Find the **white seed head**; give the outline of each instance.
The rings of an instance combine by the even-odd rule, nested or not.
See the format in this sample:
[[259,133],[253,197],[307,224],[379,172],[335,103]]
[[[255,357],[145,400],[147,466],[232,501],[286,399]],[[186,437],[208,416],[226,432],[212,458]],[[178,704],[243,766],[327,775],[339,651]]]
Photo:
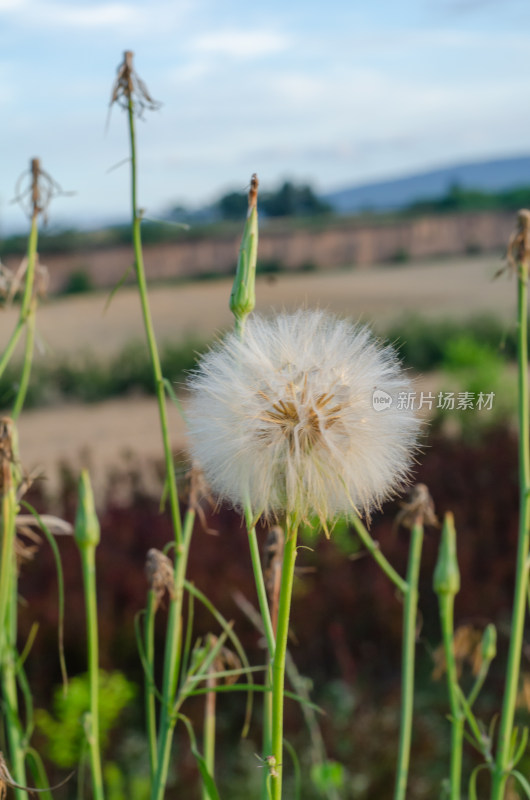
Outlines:
[[[215,494],[240,509],[248,501],[254,513],[273,517],[287,513],[306,519],[316,514],[324,523],[341,513],[351,512],[353,506],[366,515],[406,482],[420,426],[412,410],[398,408],[397,394],[410,391],[410,382],[404,374],[392,348],[379,345],[367,327],[357,326],[321,311],[303,310],[266,319],[254,315],[248,318],[243,341],[233,332],[203,356],[189,382],[191,394],[188,410],[189,432],[193,458],[198,462]],[[383,410],[374,407],[374,391],[388,399]]]

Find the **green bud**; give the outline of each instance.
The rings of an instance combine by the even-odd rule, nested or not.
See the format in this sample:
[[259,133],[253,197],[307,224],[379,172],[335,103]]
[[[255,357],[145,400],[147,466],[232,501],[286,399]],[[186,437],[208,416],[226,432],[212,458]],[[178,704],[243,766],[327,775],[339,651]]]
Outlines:
[[446,512],[444,519],[438,558],[434,574],[434,582],[433,580],[434,591],[438,594],[445,594],[456,595],[460,589],[460,577],[456,549],[456,532],[454,524],[454,518],[452,512]]
[[79,547],[89,546],[98,546],[100,539],[100,528],[98,518],[95,509],[94,499],[88,471],[82,470],[79,481],[78,488],[78,508],[75,522],[74,537]]
[[497,653],[497,634],[495,625],[489,623],[483,634],[481,648],[483,661],[489,663],[494,659]]
[[257,175],[252,175],[251,186],[249,193],[249,207],[240,248],[236,273],[230,297],[230,308],[236,319],[236,324],[242,325],[247,315],[255,308],[255,279],[257,258],[258,236],[257,192],[258,184]]

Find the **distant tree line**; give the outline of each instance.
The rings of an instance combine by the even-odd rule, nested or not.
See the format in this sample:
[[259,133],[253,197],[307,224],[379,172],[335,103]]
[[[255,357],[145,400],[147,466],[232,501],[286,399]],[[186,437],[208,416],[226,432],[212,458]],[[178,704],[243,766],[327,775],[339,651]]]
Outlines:
[[530,186],[525,186],[498,192],[487,192],[474,189],[466,189],[456,183],[451,186],[446,194],[442,197],[422,200],[413,203],[407,208],[407,212],[417,213],[446,213],[453,212],[498,210],[515,211],[523,207],[530,207]]
[[[310,216],[329,213],[333,210],[330,205],[319,198],[310,185],[296,185],[289,181],[285,181],[277,190],[259,192],[259,210],[269,217]],[[222,196],[216,204],[216,208],[223,219],[243,219],[247,209],[247,192],[231,192]]]

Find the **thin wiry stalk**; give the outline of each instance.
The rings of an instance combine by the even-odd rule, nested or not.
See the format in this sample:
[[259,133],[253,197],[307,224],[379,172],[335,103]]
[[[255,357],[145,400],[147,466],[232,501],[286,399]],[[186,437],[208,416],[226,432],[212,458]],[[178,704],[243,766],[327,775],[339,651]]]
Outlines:
[[[16,661],[17,615],[17,579],[16,568],[13,551],[8,558],[11,568],[8,578],[9,586],[5,621],[3,628],[4,637],[3,641],[1,671],[2,693],[5,706],[5,713],[6,729],[12,771],[15,782],[21,786],[26,786],[25,755],[25,743],[19,714],[15,667]],[[12,507],[7,513],[7,518],[14,531],[15,509],[15,496],[11,493]],[[14,789],[16,800],[27,800],[28,796],[26,791],[18,787]]]
[[88,656],[88,663],[90,698],[90,714],[86,723],[92,778],[92,789],[95,800],[103,800],[103,785],[99,739],[99,659],[98,634],[96,584],[95,559],[95,546],[87,545],[80,548],[86,609]]
[[153,780],[157,769],[156,712],[154,677],[154,633],[155,611],[156,596],[154,590],[149,590],[147,597],[147,605],[145,623],[145,656],[150,672],[148,677],[146,674],[145,683],[145,707],[147,735],[149,750],[150,770],[151,780]]
[[[0,360],[0,377],[2,376],[10,360],[25,326],[31,313],[33,291],[36,265],[36,256],[38,236],[38,210],[32,216],[30,232],[27,249],[27,267],[25,279],[23,296],[18,320]],[[26,361],[28,358],[27,347],[26,349],[24,368],[26,370]],[[19,410],[20,411],[24,397]],[[18,393],[20,396],[20,388]]]
[[408,589],[407,581],[401,577],[382,553],[377,542],[371,537],[366,528],[357,514],[352,514],[351,519],[352,523],[360,539],[380,567],[387,576],[401,593],[406,596]]
[[165,652],[161,708],[158,741],[157,768],[155,779],[152,785],[151,800],[163,800],[168,773],[171,748],[176,718],[174,707],[180,669],[182,636],[182,611],[184,591],[184,586],[189,550],[195,517],[194,509],[188,509],[184,523],[183,536],[181,552],[176,563],[175,571],[174,594],[170,604]]
[[465,718],[460,705],[458,686],[458,678],[453,644],[454,636],[454,595],[449,593],[439,593],[439,607],[446,663],[447,681],[451,713],[451,751],[450,774],[450,800],[460,800],[461,794],[463,739]]
[[[215,774],[215,748],[216,726],[216,695],[214,690],[205,695],[205,707],[203,737],[203,752],[205,763],[209,773],[213,778]],[[211,800],[210,794],[204,782],[202,788],[202,796],[203,800]],[[216,679],[208,676],[207,683],[207,688],[215,688],[216,684]]]
[[395,791],[394,796],[395,800],[405,800],[410,758],[414,693],[415,656],[418,595],[418,585],[423,537],[423,525],[417,523],[412,527],[407,576],[407,589],[405,595],[403,618],[402,683],[400,736]]
[[279,600],[276,646],[272,663],[272,747],[271,778],[272,800],[281,800],[282,795],[283,755],[283,717],[285,666],[295,563],[297,552],[297,539],[298,527],[297,523],[287,525],[282,570]]
[[128,98],[128,112],[131,158],[131,185],[132,229],[136,274],[148,347],[153,370],[164,452],[170,510],[176,545],[176,552],[177,558],[181,556],[182,538],[182,525],[179,506],[175,472],[168,425],[164,380],[161,368],[160,359],[151,315],[143,257],[141,237],[141,218],[137,206],[137,174],[134,105],[132,96]]
[[526,598],[528,582],[528,563],[530,544],[530,444],[529,405],[527,322],[530,220],[530,211],[519,212],[519,238],[514,239],[519,251],[514,254],[517,266],[518,288],[517,333],[518,353],[518,408],[519,430],[519,488],[520,492],[519,515],[519,530],[514,600],[505,687],[499,732],[496,761],[493,775],[492,800],[503,800],[508,775],[515,708],[518,688],[526,611]]

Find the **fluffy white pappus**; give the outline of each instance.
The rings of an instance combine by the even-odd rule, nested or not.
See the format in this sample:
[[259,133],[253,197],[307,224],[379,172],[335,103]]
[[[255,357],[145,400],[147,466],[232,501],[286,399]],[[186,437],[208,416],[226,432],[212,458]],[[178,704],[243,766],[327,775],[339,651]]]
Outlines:
[[367,327],[358,326],[319,310],[301,310],[291,314],[284,313],[269,319],[250,315],[242,340],[233,332],[202,357],[188,384],[191,394],[187,412],[192,455],[202,469],[215,495],[240,509],[249,502],[253,513],[274,517],[287,513],[305,519],[317,514],[324,524],[339,514],[351,512],[353,507],[367,515],[407,482],[419,430],[419,420],[397,400],[401,392],[408,393],[412,387],[391,347],[379,345]]

